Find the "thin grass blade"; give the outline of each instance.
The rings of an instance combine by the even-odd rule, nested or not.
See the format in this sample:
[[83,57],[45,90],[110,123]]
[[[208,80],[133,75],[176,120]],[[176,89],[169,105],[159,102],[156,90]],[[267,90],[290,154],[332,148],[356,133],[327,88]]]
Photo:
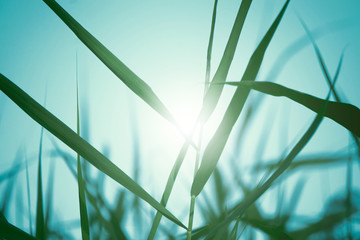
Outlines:
[[33,230],[32,223],[31,206],[30,187],[29,178],[28,161],[27,157],[25,155],[26,172],[26,176],[27,192],[27,197],[28,207],[29,227],[30,233],[32,236],[32,228]]
[[135,182],[119,168],[91,145],[79,136],[66,125],[39,104],[27,94],[4,76],[0,73],[0,89],[15,103],[34,120],[44,127],[89,162],[108,176],[126,188],[158,210],[171,221],[186,229],[186,227],[171,213],[162,205],[158,202],[140,186]]
[[[196,196],[200,193],[216,166],[232,129],[240,114],[249,93],[248,89],[237,88],[237,89],[227,109],[224,117],[214,135],[205,149],[202,162],[193,182],[191,190],[191,194]],[[242,80],[255,80],[263,59],[266,50],[282,18],[289,3],[289,0],[284,5],[280,12],[262,40],[254,52],[243,75]]]
[[[87,210],[86,199],[85,190],[85,186],[82,174],[82,168],[80,156],[81,155],[77,154],[77,169],[78,175],[77,173],[78,187],[79,202],[80,210],[80,217],[81,227],[82,239],[85,240],[91,239],[90,238],[89,223],[88,219]],[[76,75],[77,91],[77,133],[79,137],[80,135],[79,105],[78,86],[78,75]],[[76,65],[77,65],[77,57],[76,59]],[[77,70],[77,66],[76,66],[76,70]]]
[[[185,157],[189,144],[188,142],[185,142],[180,151],[173,167],[168,178],[168,180],[160,203],[165,207],[167,203],[169,198],[178,173],[181,165]],[[158,211],[155,216],[154,220],[153,220],[151,229],[149,234],[148,239],[154,239],[157,230],[162,216],[162,213]]]
[[36,238],[41,239],[39,240],[45,239],[45,231],[44,212],[43,208],[42,183],[42,153],[43,133],[43,128],[44,130],[43,126],[41,129],[40,142],[39,147],[38,168],[38,172],[37,193],[37,198],[36,219]]
[[50,164],[50,168],[48,177],[47,186],[47,196],[46,201],[47,203],[45,213],[45,221],[44,219],[45,227],[45,239],[49,238],[49,233],[51,232],[50,227],[50,222],[53,215],[53,201],[54,185],[55,167],[55,163],[53,160]]
[[[319,62],[323,73],[327,82],[330,87],[333,94],[337,102],[342,102],[342,101],[334,86],[331,83],[330,75],[328,70],[326,66],[322,55],[319,48],[316,43],[314,38],[303,20],[299,17],[301,23],[311,41]],[[355,133],[351,133],[353,140],[355,143],[358,149],[358,156],[360,156],[360,142],[357,135],[356,137],[354,134]],[[342,61],[345,49],[345,47],[341,55],[339,65],[337,69],[335,74],[335,78],[337,78],[339,74]]]
[[[235,85],[239,87],[243,87],[248,89],[252,89],[267,94],[274,96],[283,96],[288,98],[310,109],[315,112],[319,112],[322,105],[326,100],[321,99],[308,94],[297,91],[272,82],[261,82],[243,81],[241,82],[231,82],[225,83],[231,85]],[[351,104],[329,101],[327,110],[324,116],[329,118],[333,120],[355,134],[359,137],[360,135],[360,110],[355,106]]]
[[218,0],[215,0],[214,3],[212,18],[211,27],[210,33],[208,46],[207,53],[206,69],[205,80],[204,94],[206,94],[206,92],[210,83],[211,62],[212,50],[214,34],[216,18],[217,8]]

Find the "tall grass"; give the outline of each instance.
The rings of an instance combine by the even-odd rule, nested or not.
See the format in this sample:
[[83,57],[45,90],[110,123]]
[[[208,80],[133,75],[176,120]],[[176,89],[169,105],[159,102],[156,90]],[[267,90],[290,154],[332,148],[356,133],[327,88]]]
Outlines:
[[[143,142],[139,118],[134,104],[130,112],[123,111],[122,119],[130,115],[132,136],[133,154],[131,158],[132,175],[111,157],[110,151],[101,151],[90,141],[91,123],[88,111],[92,106],[80,98],[83,85],[79,82],[78,57],[76,52],[76,69],[74,89],[68,91],[76,90],[76,97],[73,101],[76,111],[69,113],[76,116],[76,130],[45,107],[38,103],[31,93],[15,83],[26,79],[17,80],[0,72],[0,90],[15,104],[41,127],[36,176],[36,187],[31,184],[27,156],[4,160],[13,162],[11,168],[0,172],[0,183],[7,184],[2,191],[0,219],[0,239],[232,239],[300,239],[359,238],[359,199],[357,179],[359,175],[353,159],[359,160],[360,111],[356,104],[344,100],[346,93],[339,90],[347,51],[345,47],[337,61],[333,77],[317,41],[327,33],[319,28],[311,30],[299,14],[296,20],[302,27],[302,36],[277,53],[271,47],[282,39],[276,34],[288,19],[287,15],[293,3],[289,0],[282,2],[260,38],[246,57],[248,31],[254,26],[251,22],[252,14],[259,1],[245,0],[241,1],[225,46],[216,65],[217,27],[222,1],[215,0],[209,13],[207,43],[203,50],[206,54],[203,87],[202,103],[189,134],[185,131],[167,103],[167,99],[161,99],[154,88],[121,59],[121,54],[115,54],[76,20],[60,3],[53,0],[43,0],[48,12],[52,13],[89,50],[125,85],[128,92],[133,94],[163,118],[174,128],[174,139],[166,139],[169,144],[180,134],[180,143],[173,159],[165,159],[173,164],[163,184],[159,186],[155,180],[149,181],[141,175],[156,175],[164,171],[162,165],[152,159],[156,172],[152,172],[144,166],[147,159],[141,148]],[[311,79],[323,82],[322,95],[293,89],[291,79],[281,79],[281,71],[286,71],[286,64],[306,47],[314,49],[310,57],[316,58],[317,69],[322,79]],[[318,194],[305,194],[305,190],[315,191],[313,178],[300,177],[299,181],[295,177],[313,171],[329,171],[330,166],[341,170],[345,165],[346,171],[339,180],[344,182],[342,192],[328,194],[321,202],[323,210],[307,218],[296,208],[304,202],[316,205]],[[301,154],[308,145],[320,139],[323,122],[334,124],[330,130],[349,132],[349,143],[346,149],[339,152],[332,149],[316,154]],[[288,122],[298,134],[289,134],[285,127],[277,129],[273,108],[267,116],[264,106],[285,101],[306,115],[313,112],[312,122],[308,120],[302,125],[285,114],[280,116],[279,123]],[[60,176],[65,175],[54,167],[59,158],[66,167],[66,172],[73,176],[73,182],[78,194],[53,197],[67,181]],[[80,211],[73,214],[74,221],[62,219],[61,210],[54,206],[55,200],[71,198]],[[267,148],[274,150],[278,145],[270,135],[272,131],[281,136],[279,142],[291,136],[291,141],[281,148],[272,161],[265,162],[264,155]],[[23,196],[23,201],[13,201],[12,190],[27,184],[27,192]],[[28,227],[13,221],[14,215],[9,212],[20,206],[24,211],[16,214],[16,219],[28,219]],[[231,68],[239,68],[237,56],[245,63],[243,72],[231,77]],[[279,58],[272,58],[273,65],[268,73],[262,71],[270,54],[275,54]],[[46,138],[52,143],[49,151],[45,152],[42,147]],[[256,155],[244,164],[252,147]],[[181,181],[186,188],[185,192],[177,194]],[[190,169],[190,178],[184,179],[181,174]],[[261,128],[258,146],[253,140]],[[314,78],[305,70],[301,78]],[[103,108],[109,111],[107,118],[111,118],[111,107],[104,105]],[[45,160],[52,163],[48,169],[43,167]],[[214,121],[218,126],[209,124],[220,115],[220,120]],[[187,168],[185,159],[191,161],[191,168]],[[36,210],[31,204],[35,195]],[[112,84],[100,78],[103,85]],[[288,76],[297,79],[291,70]],[[229,101],[224,105],[222,99],[227,97]],[[337,141],[337,147],[343,147],[343,143]],[[49,176],[46,182],[43,177],[45,173]],[[24,176],[21,184],[18,175]],[[162,152],[170,147],[162,146]],[[127,159],[124,153],[121,162]],[[303,65],[295,65],[302,70]],[[274,97],[282,97],[277,102]],[[327,186],[321,185],[324,192]]]

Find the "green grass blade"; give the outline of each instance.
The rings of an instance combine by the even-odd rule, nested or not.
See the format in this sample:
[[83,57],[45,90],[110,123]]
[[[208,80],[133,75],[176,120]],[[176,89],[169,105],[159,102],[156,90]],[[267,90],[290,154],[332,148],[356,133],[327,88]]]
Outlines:
[[39,104],[27,94],[0,73],[0,89],[15,103],[32,118],[76,152],[98,169],[148,203],[157,210],[158,210],[171,221],[186,229],[186,227],[172,214],[162,205],[158,202],[140,186],[135,182],[119,168],[91,145],[79,136],[66,125]]
[[54,0],[43,0],[54,12],[71,30],[116,76],[130,89],[143,100],[162,116],[173,124],[179,129],[181,129],[170,112],[149,86],[138,76],[132,71],[100,42],[93,36],[84,28]]
[[[178,173],[181,165],[184,159],[189,146],[189,142],[185,142],[180,151],[173,167],[168,178],[166,186],[162,196],[161,203],[165,207],[167,203],[169,198]],[[158,211],[155,216],[154,220],[153,220],[151,229],[149,234],[148,239],[154,239],[157,230],[162,216],[162,213]]]
[[[16,163],[8,170],[0,174],[0,183],[9,179],[18,174],[24,169],[25,165],[22,163]],[[17,160],[17,157],[16,158]]]
[[[299,18],[301,23],[307,34],[310,39],[314,49],[319,62],[323,73],[328,84],[331,89],[331,91],[333,94],[336,100],[336,101],[340,102],[340,99],[337,93],[334,88],[333,83],[332,85],[331,80],[329,72],[326,66],[320,50],[317,45],[309,30],[304,22],[301,18]],[[336,69],[335,77],[333,78],[337,79],[339,74],[342,63],[343,58],[344,50],[343,50],[341,55],[337,70]]]
[[28,164],[28,160],[26,156],[25,155],[26,172],[26,176],[27,192],[27,201],[28,203],[29,225],[30,234],[32,235],[32,222],[31,209],[30,190],[29,177]]
[[[201,122],[206,122],[214,110],[216,106],[222,92],[223,87],[212,83],[224,82],[226,79],[236,48],[247,14],[251,4],[252,0],[245,0],[242,1],[239,9],[231,32],[225,49],[222,58],[209,87],[204,98],[203,106],[201,110],[200,117]],[[213,21],[215,21],[215,17],[213,17]]]
[[42,183],[42,169],[41,165],[42,159],[42,150],[43,130],[44,129],[42,126],[41,130],[40,143],[39,150],[38,173],[37,194],[37,198],[36,219],[36,238],[41,239],[39,240],[45,239],[45,233],[44,212],[43,208]]
[[205,80],[204,94],[206,94],[206,92],[210,83],[211,61],[212,50],[214,34],[215,27],[216,17],[217,8],[218,0],[215,0],[214,3],[212,18],[211,27],[210,33],[208,46],[207,53],[206,71]]
[[[191,190],[191,195],[198,195],[201,191],[215,168],[233,127],[240,114],[249,93],[248,89],[237,88],[237,89],[227,109],[224,117],[217,130],[204,151],[203,160],[193,182]],[[282,18],[289,3],[289,0],[284,5],[277,17],[254,52],[243,75],[242,80],[255,80],[257,74],[261,65],[265,52]]]
[[[14,189],[15,189],[16,184],[16,180],[17,174],[11,174],[7,180],[6,178],[6,186],[2,195],[1,202],[1,207],[0,212],[1,212],[5,215],[6,215],[10,208],[9,205],[12,201],[11,199],[13,194],[12,194]],[[11,170],[12,170],[18,166],[18,162],[20,161],[20,151],[18,151],[12,165]]]
[[[78,175],[77,173],[78,189],[79,200],[80,212],[80,218],[81,226],[82,240],[86,240],[90,239],[89,222],[88,220],[87,209],[85,191],[85,185],[83,180],[82,171],[81,167],[82,168],[80,156],[81,155],[77,154],[77,169]],[[78,86],[78,74],[76,74],[76,78],[77,88],[76,86],[77,94],[77,133],[79,137],[80,135],[79,105]],[[77,55],[76,57],[76,73],[78,69],[77,66]]]
[[[326,100],[321,99],[308,94],[297,91],[272,82],[258,82],[245,81],[241,82],[230,82],[225,84],[234,85],[246,88],[255,90],[267,94],[274,96],[283,96],[288,98],[310,109],[315,112],[319,112],[322,105]],[[326,111],[325,116],[333,120],[355,134],[359,137],[360,135],[360,110],[355,106],[350,104],[330,101],[329,100],[327,112]]]
[[17,239],[32,240],[36,240],[36,238],[32,236],[18,228],[9,223],[0,211],[0,238],[3,239]]
[[50,166],[47,183],[47,194],[46,201],[47,203],[45,211],[45,221],[44,219],[45,227],[45,239],[49,238],[49,234],[51,231],[50,226],[50,222],[53,215],[53,198],[54,186],[55,166],[55,161],[50,162]]

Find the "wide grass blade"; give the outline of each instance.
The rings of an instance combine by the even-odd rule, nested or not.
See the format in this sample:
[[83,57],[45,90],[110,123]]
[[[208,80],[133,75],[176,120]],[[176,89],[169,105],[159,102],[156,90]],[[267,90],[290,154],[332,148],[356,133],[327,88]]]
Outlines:
[[[83,240],[87,240],[90,239],[89,223],[88,219],[87,210],[85,190],[85,185],[83,180],[82,171],[81,167],[82,168],[80,156],[81,155],[77,154],[77,169],[78,175],[77,173],[78,187],[79,201],[80,211],[81,231]],[[79,137],[80,135],[79,105],[78,86],[78,78],[76,78],[77,88],[77,133]],[[78,75],[75,76],[78,77]]]
[[[319,112],[322,105],[326,100],[321,99],[308,94],[297,91],[272,82],[261,82],[243,81],[241,82],[229,82],[224,84],[233,85],[244,88],[251,89],[274,96],[283,96],[288,98],[310,109],[315,112]],[[350,104],[337,102],[329,101],[327,110],[324,116],[325,116],[333,120],[355,134],[359,137],[360,135],[360,110],[355,106]]]
[[[191,195],[198,195],[201,191],[215,168],[229,136],[232,129],[240,114],[249,93],[248,89],[237,88],[237,89],[227,109],[224,117],[214,135],[205,149],[201,165],[194,179],[191,190]],[[266,50],[282,18],[289,3],[289,0],[284,5],[277,17],[256,49],[250,59],[248,65],[242,78],[242,80],[255,80],[263,59]]]
[[158,202],[140,186],[113,163],[87,142],[76,134],[75,132],[39,104],[27,94],[4,76],[0,73],[0,89],[25,112],[38,123],[44,127],[89,162],[104,173],[145,201],[158,210],[170,220],[182,227],[186,229],[186,227],[172,214],[162,205]]
[[[243,0],[238,11],[233,27],[231,32],[225,49],[222,58],[209,87],[206,92],[203,103],[203,106],[200,113],[200,118],[201,122],[206,122],[214,110],[216,106],[222,92],[223,86],[212,83],[217,83],[224,82],[226,79],[236,48],[247,14],[251,4],[252,0]],[[210,38],[208,53],[211,51],[212,37],[213,37],[211,33]],[[213,23],[215,20],[215,15],[213,15]],[[217,1],[214,6],[216,9]],[[212,24],[212,32],[214,26]],[[209,60],[207,65],[210,65]],[[207,58],[209,59],[209,54]]]
[[54,0],[43,0],[54,12],[89,49],[112,71],[124,84],[162,116],[177,127],[179,129],[181,129],[172,115],[161,100],[157,96],[146,82],[145,82],[130,69],[100,42],[84,28]]
[[43,128],[44,130],[43,126],[41,129],[40,142],[39,149],[38,168],[38,172],[37,193],[37,198],[36,219],[36,238],[41,239],[45,239],[45,231],[44,212],[43,208],[42,183],[42,156],[42,152],[43,132]]
[[8,222],[1,212],[0,213],[0,238],[2,239],[6,239],[10,240],[14,239],[35,240],[36,240],[36,238],[32,236],[18,228]]

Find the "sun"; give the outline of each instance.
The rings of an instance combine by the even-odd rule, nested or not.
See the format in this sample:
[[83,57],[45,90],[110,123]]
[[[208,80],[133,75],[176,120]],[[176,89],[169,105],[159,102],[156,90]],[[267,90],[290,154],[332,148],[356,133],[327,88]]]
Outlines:
[[186,135],[190,135],[194,128],[199,110],[193,105],[189,104],[177,104],[177,106],[173,109],[174,111],[173,113],[175,118],[181,129]]

